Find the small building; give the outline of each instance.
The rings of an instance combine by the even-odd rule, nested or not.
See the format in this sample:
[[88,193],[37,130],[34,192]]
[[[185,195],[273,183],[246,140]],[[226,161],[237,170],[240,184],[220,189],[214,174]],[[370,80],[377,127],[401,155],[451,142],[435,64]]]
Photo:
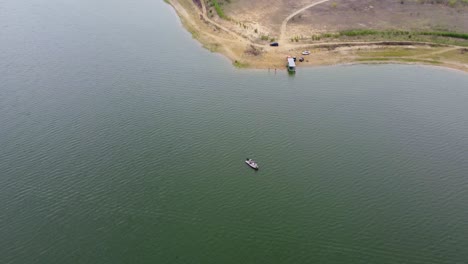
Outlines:
[[289,57],[287,59],[287,67],[288,71],[292,73],[295,72],[296,65],[294,59],[295,58]]

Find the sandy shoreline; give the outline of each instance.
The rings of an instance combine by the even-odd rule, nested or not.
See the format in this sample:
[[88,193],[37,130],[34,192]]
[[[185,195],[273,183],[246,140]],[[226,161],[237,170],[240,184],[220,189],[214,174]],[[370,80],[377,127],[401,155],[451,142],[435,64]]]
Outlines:
[[[284,70],[286,56],[304,57],[304,62],[297,62],[297,67],[358,64],[386,64],[390,63],[427,65],[451,68],[462,71],[468,72],[468,65],[465,61],[464,53],[460,56],[455,52],[462,51],[463,47],[428,43],[384,41],[374,42],[338,42],[332,43],[328,42],[309,44],[293,44],[281,41],[279,47],[273,47],[252,42],[249,38],[238,34],[227,27],[208,18],[203,0],[201,9],[190,0],[167,0],[166,2],[174,8],[184,27],[208,50],[219,53],[229,58],[233,65],[239,68],[272,69]],[[310,50],[312,54],[305,56],[301,55],[302,50]]]

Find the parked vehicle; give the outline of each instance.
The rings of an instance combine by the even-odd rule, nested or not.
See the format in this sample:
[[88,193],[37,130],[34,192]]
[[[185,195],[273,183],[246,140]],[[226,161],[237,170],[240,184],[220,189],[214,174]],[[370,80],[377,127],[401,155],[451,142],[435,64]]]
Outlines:
[[287,63],[286,65],[287,69],[290,74],[294,74],[296,70],[296,65],[294,59],[292,57],[288,56],[287,59]]
[[277,42],[274,42],[270,43],[270,46],[274,46],[275,47],[279,46],[279,43]]

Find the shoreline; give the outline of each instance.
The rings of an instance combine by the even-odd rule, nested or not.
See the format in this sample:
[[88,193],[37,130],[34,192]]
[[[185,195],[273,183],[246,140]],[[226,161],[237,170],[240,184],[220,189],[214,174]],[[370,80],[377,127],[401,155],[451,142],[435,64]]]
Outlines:
[[[204,48],[228,58],[236,68],[255,69],[270,69],[285,70],[285,60],[286,56],[304,57],[304,62],[297,62],[297,68],[338,65],[375,64],[401,64],[434,66],[453,69],[468,73],[468,64],[462,59],[457,61],[459,55],[455,52],[467,50],[465,47],[426,42],[392,41],[393,40],[383,41],[327,42],[303,44],[293,44],[287,43],[278,47],[272,47],[255,43],[208,18],[204,10],[204,4],[202,0],[202,10],[191,0],[165,0],[175,11],[185,29],[191,33],[193,38],[197,40]],[[301,55],[301,50],[310,50],[312,54],[305,56]],[[468,52],[464,56],[468,56]]]

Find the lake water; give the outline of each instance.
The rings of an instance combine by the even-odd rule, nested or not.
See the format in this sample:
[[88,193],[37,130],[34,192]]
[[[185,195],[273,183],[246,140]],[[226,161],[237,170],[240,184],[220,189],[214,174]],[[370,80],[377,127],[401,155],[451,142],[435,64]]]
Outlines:
[[[468,263],[468,74],[440,68],[400,65],[299,68],[295,77],[289,77],[285,71],[241,70],[233,68],[228,60],[205,50],[184,30],[171,7],[159,0],[46,0],[30,1],[0,0],[0,263],[382,263]],[[259,161],[260,170],[255,172],[242,163],[247,156]]]

